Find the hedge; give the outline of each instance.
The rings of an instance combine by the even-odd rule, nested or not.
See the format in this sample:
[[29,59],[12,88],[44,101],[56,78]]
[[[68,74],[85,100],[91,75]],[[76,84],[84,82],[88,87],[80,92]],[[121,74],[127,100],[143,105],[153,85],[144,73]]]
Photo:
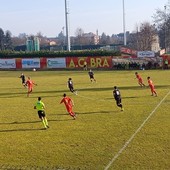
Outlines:
[[118,51],[114,51],[98,50],[92,50],[74,51],[59,51],[55,52],[47,51],[29,52],[22,51],[16,52],[18,51],[9,51],[5,50],[7,51],[0,51],[0,58],[31,58],[29,57],[33,58],[50,57],[79,57],[96,56],[119,56],[122,54]]

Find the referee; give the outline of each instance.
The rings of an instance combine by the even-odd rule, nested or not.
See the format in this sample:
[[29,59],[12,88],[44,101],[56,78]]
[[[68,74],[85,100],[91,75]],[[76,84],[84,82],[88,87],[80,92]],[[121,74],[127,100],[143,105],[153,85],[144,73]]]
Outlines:
[[45,113],[45,106],[43,102],[41,101],[41,97],[38,97],[38,100],[34,107],[34,109],[37,109],[39,118],[40,118],[43,124],[45,129],[49,128],[47,119]]

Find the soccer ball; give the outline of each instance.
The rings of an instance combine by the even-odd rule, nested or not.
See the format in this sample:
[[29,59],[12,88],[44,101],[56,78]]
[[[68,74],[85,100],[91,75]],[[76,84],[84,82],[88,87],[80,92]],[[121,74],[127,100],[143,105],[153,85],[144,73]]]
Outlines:
[[33,71],[36,71],[35,67],[34,69],[33,67]]

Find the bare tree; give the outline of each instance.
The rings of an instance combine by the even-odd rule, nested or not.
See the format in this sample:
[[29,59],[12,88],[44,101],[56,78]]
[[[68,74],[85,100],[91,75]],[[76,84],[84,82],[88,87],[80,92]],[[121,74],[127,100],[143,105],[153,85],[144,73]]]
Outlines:
[[103,45],[107,45],[108,38],[106,34],[103,32],[100,38],[100,39],[99,43]]
[[155,25],[150,25],[150,23],[146,23],[142,24],[140,28],[139,39],[140,50],[152,50],[151,47],[152,49],[152,45],[155,41],[156,34],[156,30],[154,26]]
[[130,47],[139,51],[139,50],[141,51],[150,50],[152,49],[152,45],[156,40],[157,32],[155,28],[155,25],[151,25],[149,22],[145,22],[140,25],[140,26],[135,29],[137,30],[133,32],[135,33],[131,33],[130,35],[128,44]]
[[4,50],[4,45],[5,37],[3,29],[0,28],[0,50]]
[[83,43],[83,36],[84,32],[82,28],[77,28],[75,34],[78,42],[77,43],[77,44],[82,45]]
[[153,16],[154,22],[158,30],[159,35],[160,43],[161,48],[166,48],[168,52],[169,50],[170,52],[170,1],[167,1],[169,2],[165,5],[163,10],[159,9],[157,9],[155,14]]
[[5,49],[12,50],[13,48],[12,44],[13,46],[12,41],[11,35],[12,35],[10,31],[7,30],[5,34],[5,38],[4,45]]
[[31,35],[34,37],[38,37],[41,45],[43,46],[47,46],[49,43],[47,39],[47,37],[43,36],[43,33],[39,32],[34,36],[35,35]]

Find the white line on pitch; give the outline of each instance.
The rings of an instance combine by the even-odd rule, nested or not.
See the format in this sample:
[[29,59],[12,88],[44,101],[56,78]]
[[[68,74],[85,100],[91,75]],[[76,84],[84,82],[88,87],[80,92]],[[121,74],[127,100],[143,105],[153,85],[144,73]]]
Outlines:
[[108,164],[104,169],[104,170],[108,170],[114,162],[126,148],[131,142],[139,131],[140,131],[145,124],[153,114],[159,107],[166,98],[170,93],[170,90],[165,96],[155,108],[144,121],[140,126],[135,132],[129,139],[125,144],[117,153]]

